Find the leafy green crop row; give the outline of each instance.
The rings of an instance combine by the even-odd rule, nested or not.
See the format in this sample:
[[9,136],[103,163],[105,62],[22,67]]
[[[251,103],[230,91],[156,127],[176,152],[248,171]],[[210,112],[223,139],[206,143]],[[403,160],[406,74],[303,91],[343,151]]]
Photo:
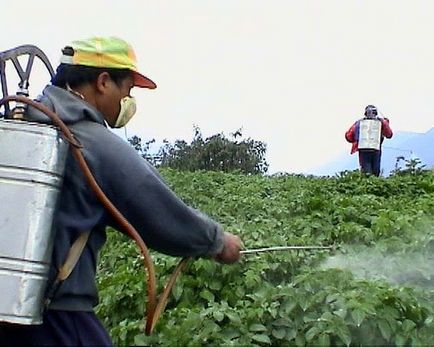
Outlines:
[[[194,260],[179,278],[165,310],[152,336],[143,335],[146,284],[142,263],[135,245],[119,233],[109,230],[109,240],[101,260],[98,280],[101,298],[98,313],[117,345],[186,346],[317,346],[430,345],[434,340],[434,172],[385,178],[363,177],[354,172],[344,173],[338,177],[320,178],[288,175],[271,177],[203,172],[192,173],[163,170],[163,175],[171,187],[189,204],[207,213],[216,219],[228,230],[241,236],[247,248],[287,245],[335,245],[334,251],[293,251],[246,255],[240,263],[228,266],[205,259]],[[158,253],[152,253],[161,291],[178,260]]]

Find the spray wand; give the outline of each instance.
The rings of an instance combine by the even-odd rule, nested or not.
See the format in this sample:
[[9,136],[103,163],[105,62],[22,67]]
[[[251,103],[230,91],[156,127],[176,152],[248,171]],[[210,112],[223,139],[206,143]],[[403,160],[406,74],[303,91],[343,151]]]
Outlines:
[[251,254],[267,252],[283,251],[298,250],[311,250],[330,249],[335,249],[335,247],[333,246],[276,246],[274,247],[261,248],[253,249],[246,249],[239,252],[242,254]]

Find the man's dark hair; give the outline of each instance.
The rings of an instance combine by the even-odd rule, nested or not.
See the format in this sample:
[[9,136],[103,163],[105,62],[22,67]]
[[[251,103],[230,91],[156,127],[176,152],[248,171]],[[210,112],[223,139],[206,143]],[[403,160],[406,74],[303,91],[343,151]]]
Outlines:
[[96,81],[98,76],[103,72],[107,72],[112,80],[119,86],[124,79],[131,75],[131,70],[126,69],[101,68],[78,65],[61,64],[56,68],[56,73],[51,80],[51,83],[55,86],[66,89],[67,84],[72,88],[74,88],[88,83],[92,83]]

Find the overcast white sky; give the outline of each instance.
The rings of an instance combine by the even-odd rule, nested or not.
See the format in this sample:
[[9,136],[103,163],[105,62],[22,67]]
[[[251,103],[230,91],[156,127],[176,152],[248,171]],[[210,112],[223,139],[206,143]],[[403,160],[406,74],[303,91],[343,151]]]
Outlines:
[[[279,0],[136,0],[75,0],[70,2],[45,0],[33,1],[0,0],[2,33],[0,43],[0,51],[24,44],[34,44],[46,53],[55,67],[58,63],[61,48],[71,41],[98,35],[114,35],[129,41],[135,48],[141,71],[157,83],[158,88],[152,91],[138,89],[133,92],[138,100],[138,113],[127,127],[128,135],[138,135],[145,139],[192,139],[194,125],[199,126],[205,136],[223,132],[227,135],[241,127],[244,135],[267,143],[270,171],[305,172],[350,148],[343,138],[344,132],[362,114],[366,104],[373,104],[390,119],[393,130],[424,132],[434,126],[434,19],[434,1],[428,0]],[[49,77],[40,70],[38,80],[43,81]],[[33,87],[41,89],[43,82],[35,82]]]

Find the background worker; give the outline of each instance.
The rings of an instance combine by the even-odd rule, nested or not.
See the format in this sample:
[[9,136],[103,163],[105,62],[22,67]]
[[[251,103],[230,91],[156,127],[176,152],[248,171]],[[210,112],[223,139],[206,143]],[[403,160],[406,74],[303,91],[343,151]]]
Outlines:
[[[98,37],[75,42],[63,49],[61,60],[51,84],[45,87],[39,101],[56,112],[69,127],[83,147],[82,152],[97,182],[109,199],[134,227],[149,247],[169,255],[183,257],[210,257],[222,263],[233,263],[239,259],[242,243],[239,237],[224,231],[218,223],[202,213],[188,206],[170,190],[157,171],[128,144],[108,129],[107,125],[113,128],[124,127],[136,112],[135,99],[130,95],[133,87],[155,89],[157,84],[138,72],[134,52],[130,45],[121,39],[110,37]],[[99,302],[95,280],[98,255],[106,239],[106,226],[119,227],[89,186],[71,151],[67,156],[65,175],[54,223],[56,233],[49,278],[49,286],[53,281],[71,246],[78,236],[85,231],[91,231],[83,252],[71,275],[60,285],[43,317],[43,324],[26,326],[6,323],[0,325],[0,345],[22,346],[43,345],[68,346],[102,346],[111,345],[110,337],[94,313],[94,307]],[[28,118],[35,121],[50,123],[50,119],[38,110],[29,107]]]
[[376,176],[380,176],[381,160],[381,146],[385,138],[390,138],[394,135],[390,127],[388,118],[379,117],[377,108],[373,105],[369,105],[365,107],[364,117],[358,120],[349,128],[345,134],[345,139],[352,144],[351,153],[359,152],[359,163],[361,171],[366,174],[371,174]]

